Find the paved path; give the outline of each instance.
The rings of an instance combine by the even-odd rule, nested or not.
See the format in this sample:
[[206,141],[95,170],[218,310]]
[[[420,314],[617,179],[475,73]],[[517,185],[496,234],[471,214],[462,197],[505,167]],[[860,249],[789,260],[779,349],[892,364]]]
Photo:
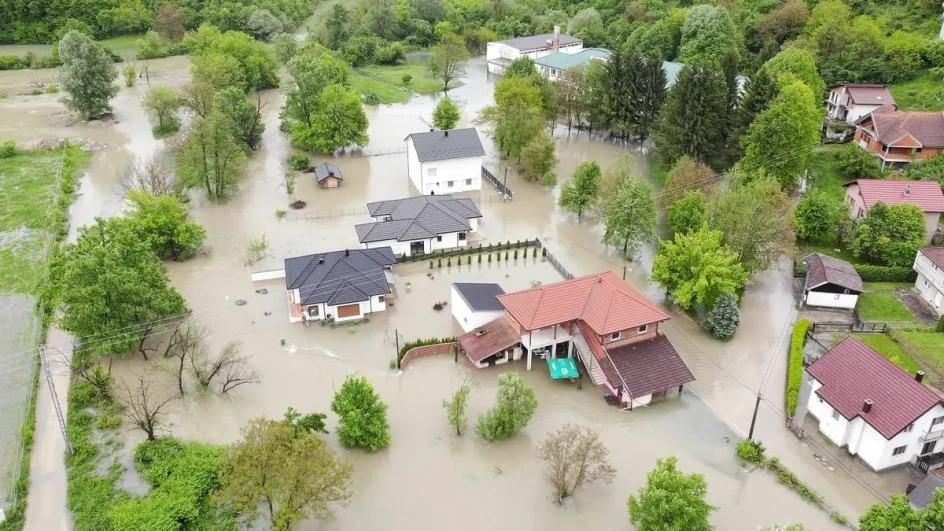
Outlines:
[[[33,445],[30,461],[29,486],[24,531],[70,531],[73,527],[70,514],[67,508],[67,479],[65,463],[65,445],[57,419],[44,373],[41,372],[36,405],[36,422]],[[53,362],[53,379],[63,413],[66,413],[66,401],[69,383],[68,371],[55,368],[55,360],[60,353],[49,351],[48,356]],[[66,333],[51,327],[47,335],[47,344],[62,345],[63,353],[71,358],[71,337]]]

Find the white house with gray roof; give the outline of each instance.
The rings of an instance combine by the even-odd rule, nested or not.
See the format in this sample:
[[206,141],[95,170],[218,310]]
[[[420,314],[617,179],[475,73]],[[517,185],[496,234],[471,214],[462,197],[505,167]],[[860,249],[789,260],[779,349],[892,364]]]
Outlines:
[[455,199],[450,195],[432,195],[368,203],[368,211],[375,222],[356,225],[355,229],[363,249],[390,248],[396,256],[410,256],[430,253],[435,250],[462,247],[468,244],[469,234],[476,231],[478,220],[482,215],[470,198]]
[[436,195],[480,190],[482,161],[485,152],[476,128],[466,128],[441,131],[433,131],[411,134],[406,139],[408,154],[408,175],[414,187],[424,195]]
[[499,41],[488,42],[486,46],[486,53],[487,69],[489,73],[501,75],[512,61],[521,57],[530,57],[533,61],[555,53],[575,54],[583,50],[583,41],[576,37],[565,34],[561,34],[559,26],[555,26],[554,33],[542,34]]
[[390,247],[379,247],[367,250],[347,250],[313,254],[285,259],[285,276],[289,310],[289,318],[291,323],[327,319],[338,322],[359,319],[370,313],[385,311],[387,296],[391,293],[392,275],[390,269],[397,261]]

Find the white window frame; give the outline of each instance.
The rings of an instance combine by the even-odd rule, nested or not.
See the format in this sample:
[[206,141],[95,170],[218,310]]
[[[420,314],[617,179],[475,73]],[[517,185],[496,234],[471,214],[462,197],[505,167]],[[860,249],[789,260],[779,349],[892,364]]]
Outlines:
[[[312,317],[318,317],[320,314],[320,306],[318,305],[312,305],[306,308],[306,313],[307,317],[311,318]],[[312,310],[314,310],[314,312],[312,315]]]
[[463,232],[459,232],[461,233],[458,233],[458,240],[461,241],[466,241],[467,239],[467,233]]
[[643,334],[647,332],[648,330],[648,325],[643,325],[639,327],[638,328],[638,334]]
[[621,339],[621,332],[615,332],[611,334],[610,338],[612,341],[616,341],[620,339]]
[[831,415],[833,419],[834,420],[838,421],[839,420],[841,416],[838,410],[834,408]]

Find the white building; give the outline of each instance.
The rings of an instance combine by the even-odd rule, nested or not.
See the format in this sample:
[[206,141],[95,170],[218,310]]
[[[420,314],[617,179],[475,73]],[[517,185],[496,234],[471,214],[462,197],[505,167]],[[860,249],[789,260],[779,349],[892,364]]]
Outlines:
[[367,250],[348,250],[302,256],[285,259],[285,274],[290,323],[325,319],[340,322],[359,319],[370,313],[385,311],[387,298],[391,292],[392,276],[389,270],[397,261],[389,246]]
[[512,61],[521,57],[529,57],[534,60],[559,52],[569,54],[575,54],[583,50],[583,40],[566,34],[560,34],[560,26],[555,26],[554,33],[537,35],[487,43],[486,53],[487,69],[489,73],[500,75]]
[[944,297],[944,248],[938,247],[926,247],[918,250],[913,268],[917,273],[915,287],[922,299],[930,305],[939,316],[944,315],[944,304],[942,304]]
[[395,256],[412,256],[418,254],[427,254],[440,249],[452,249],[468,245],[469,235],[477,230],[478,219],[483,216],[470,198],[455,199],[450,195],[433,195],[368,203],[368,211],[375,222],[356,225],[355,229],[363,249],[390,247]]
[[832,87],[827,100],[827,115],[829,119],[844,122],[853,126],[857,120],[884,105],[897,103],[889,91],[887,85],[873,84],[840,84]]
[[482,160],[485,154],[483,145],[475,128],[434,131],[422,133],[413,133],[406,138],[408,154],[408,175],[415,188],[423,195],[437,195],[480,190],[482,178]]
[[944,407],[938,392],[922,383],[924,374],[909,375],[857,339],[849,337],[807,368],[812,389],[808,403],[808,410],[819,422],[819,431],[838,447],[845,447],[850,454],[855,455],[876,471],[910,463],[919,464],[921,458],[940,451],[944,437]]
[[496,297],[505,293],[498,284],[490,283],[453,283],[451,291],[451,306],[453,315],[465,333],[478,328],[504,315],[505,310]]
[[806,275],[803,296],[803,302],[805,306],[845,309],[855,309],[859,295],[863,292],[863,284],[861,278],[850,263],[817,253],[803,257],[802,261],[806,267]]

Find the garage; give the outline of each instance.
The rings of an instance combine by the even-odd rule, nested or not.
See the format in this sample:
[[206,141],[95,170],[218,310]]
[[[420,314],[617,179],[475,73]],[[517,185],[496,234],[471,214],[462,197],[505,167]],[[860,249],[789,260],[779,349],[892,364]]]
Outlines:
[[360,304],[351,304],[349,305],[343,305],[337,307],[337,317],[340,318],[355,317],[360,315]]

